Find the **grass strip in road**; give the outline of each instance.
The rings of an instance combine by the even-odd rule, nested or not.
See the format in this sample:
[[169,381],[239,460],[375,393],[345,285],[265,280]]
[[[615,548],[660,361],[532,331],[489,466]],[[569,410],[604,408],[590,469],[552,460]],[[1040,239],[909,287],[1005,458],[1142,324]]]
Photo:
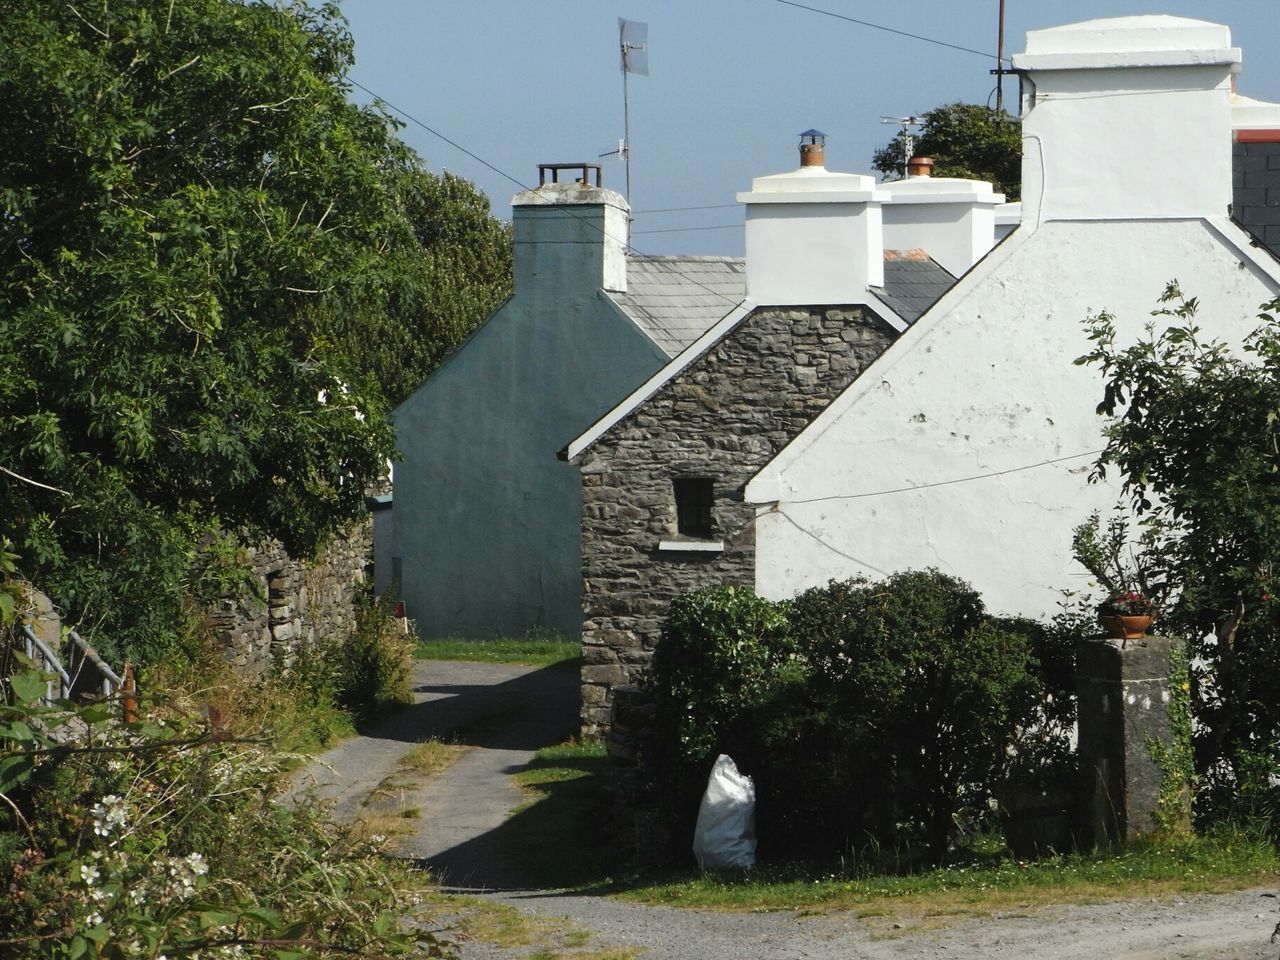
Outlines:
[[539,887],[596,887],[609,882],[613,859],[605,844],[606,798],[603,788],[610,764],[601,741],[573,741],[539,750],[527,768],[515,774],[516,782],[531,799],[513,812],[507,826],[512,832],[518,866]]
[[581,646],[577,640],[549,631],[533,631],[521,637],[498,637],[482,640],[455,638],[419,640],[415,655],[422,659],[452,660],[500,663],[546,667],[573,672],[580,668]]
[[448,768],[470,748],[462,743],[445,742],[435,739],[428,739],[407,752],[400,760],[400,766],[427,777],[433,776]]

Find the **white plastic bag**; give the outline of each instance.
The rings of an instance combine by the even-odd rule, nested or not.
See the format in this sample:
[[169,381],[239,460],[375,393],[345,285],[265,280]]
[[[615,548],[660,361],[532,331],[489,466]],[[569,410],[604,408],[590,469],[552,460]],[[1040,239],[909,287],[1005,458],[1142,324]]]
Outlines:
[[755,865],[755,790],[752,778],[740,774],[734,762],[728,755],[719,755],[714,763],[700,807],[694,834],[693,852],[703,870],[750,869]]

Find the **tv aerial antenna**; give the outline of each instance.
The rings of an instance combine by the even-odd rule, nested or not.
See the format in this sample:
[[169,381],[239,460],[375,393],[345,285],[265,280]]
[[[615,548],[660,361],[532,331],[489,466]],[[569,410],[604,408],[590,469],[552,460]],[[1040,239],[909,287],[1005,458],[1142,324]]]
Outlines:
[[891,116],[881,116],[879,121],[883,124],[895,123],[900,125],[903,141],[903,164],[904,176],[908,164],[914,153],[916,138],[913,128],[923,127],[924,123],[923,118],[916,116],[895,117]]
[[648,64],[647,23],[619,18],[619,40],[624,100],[624,138],[619,141],[618,149],[599,156],[621,156],[624,161],[626,185],[625,194],[629,206],[631,199],[631,160],[630,137],[629,77],[632,73],[641,76],[649,76]]

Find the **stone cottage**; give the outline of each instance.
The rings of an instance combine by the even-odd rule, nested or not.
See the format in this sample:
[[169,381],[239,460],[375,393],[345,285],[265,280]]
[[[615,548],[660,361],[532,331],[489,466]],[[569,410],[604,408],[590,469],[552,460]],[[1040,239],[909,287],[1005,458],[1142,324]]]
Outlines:
[[[1087,349],[1082,321],[1103,308],[1120,317],[1122,337],[1136,336],[1171,277],[1201,300],[1207,332],[1235,342],[1252,328],[1257,307],[1280,289],[1280,266],[1266,248],[1272,143],[1280,143],[1278,108],[1233,94],[1240,56],[1224,26],[1171,17],[1130,17],[1034,31],[1015,63],[1023,78],[1024,153],[1021,225],[984,257],[994,196],[979,186],[912,180],[879,186],[840,228],[786,208],[785,183],[761,183],[747,195],[748,312],[708,335],[569,446],[565,453],[582,467],[584,496],[584,730],[607,726],[611,687],[634,679],[648,659],[670,597],[704,583],[742,583],[778,599],[833,578],[934,566],[972,581],[998,612],[1039,616],[1054,612],[1062,590],[1084,585],[1070,554],[1071,530],[1093,510],[1114,504],[1117,490],[1085,483],[1101,440],[1099,373],[1071,363]],[[862,251],[832,255],[831,244],[856,234],[891,237],[893,245],[923,247],[963,277],[893,325],[888,280],[878,289]],[[1237,216],[1254,230],[1256,241],[1228,217],[1234,182]],[[938,205],[907,208],[932,194]],[[977,223],[983,241],[965,240]]]
[[555,459],[557,449],[743,301],[742,261],[718,257],[639,257],[627,253],[628,207],[622,196],[599,186],[599,167],[581,163],[574,182],[557,182],[567,170],[559,165],[544,166],[541,186],[513,198],[514,292],[468,340],[452,354],[394,414],[401,459],[395,466],[392,568],[407,613],[423,636],[485,637],[543,626],[576,635],[581,625],[580,486],[576,469]]
[[[756,582],[755,508],[742,499],[748,481],[876,359],[955,278],[921,250],[884,251],[881,204],[890,198],[870,177],[826,171],[816,142],[802,145],[802,166],[794,172],[755,179],[751,192],[738,196],[747,208],[747,301],[567,447],[563,455],[582,469],[583,643],[583,732],[598,732],[608,725],[611,688],[634,679],[648,661],[672,597],[708,584]],[[945,188],[937,219],[961,221],[971,213],[986,218],[986,242],[951,261],[963,270],[993,243],[994,207],[1003,198],[963,180]],[[925,203],[913,218],[924,225]]]

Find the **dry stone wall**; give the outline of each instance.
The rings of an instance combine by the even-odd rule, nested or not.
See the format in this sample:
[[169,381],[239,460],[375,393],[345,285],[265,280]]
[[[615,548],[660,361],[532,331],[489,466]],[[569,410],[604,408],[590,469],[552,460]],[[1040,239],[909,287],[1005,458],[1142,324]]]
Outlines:
[[343,640],[355,629],[355,604],[359,593],[365,589],[366,571],[372,556],[372,521],[367,519],[333,540],[314,560],[306,561],[292,558],[277,540],[246,550],[254,584],[242,598],[220,600],[210,618],[226,655],[240,673],[261,675],[278,663],[289,665],[300,646],[322,640]]
[[[584,665],[582,669],[582,725],[584,734],[602,734],[608,727],[613,687],[635,681],[651,659],[668,605],[675,596],[699,587],[721,584],[755,585],[754,508],[742,501],[745,484],[885,350],[896,334],[865,307],[759,308],[717,344],[584,453],[579,460],[583,485]],[[676,538],[677,521],[673,479],[713,478],[712,540],[724,542],[721,552],[659,551],[659,542]]]

